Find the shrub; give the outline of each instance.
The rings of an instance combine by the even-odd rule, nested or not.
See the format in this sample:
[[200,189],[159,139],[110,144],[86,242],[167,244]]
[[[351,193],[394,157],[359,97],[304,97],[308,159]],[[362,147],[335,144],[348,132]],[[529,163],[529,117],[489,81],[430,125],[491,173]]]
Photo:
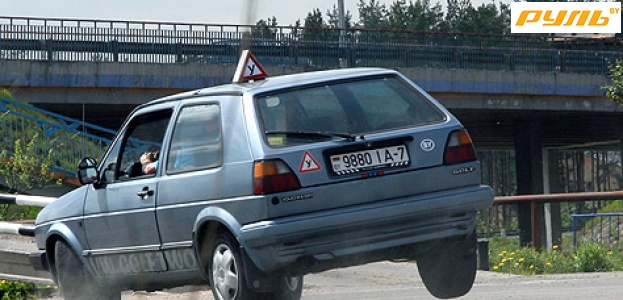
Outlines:
[[559,246],[555,245],[552,251],[538,251],[531,247],[520,247],[517,239],[502,238],[496,237],[491,239],[490,246],[489,257],[490,269],[494,271],[522,275],[551,274],[582,272],[595,272],[618,271],[622,270],[623,262],[623,253],[619,250],[611,250],[602,245],[593,243],[585,243],[576,249],[566,250],[562,250]]
[[[583,272],[597,272],[614,271],[621,268],[617,268],[618,263],[617,255],[611,250],[606,249],[603,245],[592,243],[583,243],[578,249],[575,257],[576,259],[578,271]],[[620,256],[621,252],[617,254]]]
[[12,100],[14,99],[10,91],[6,90],[7,89],[0,88],[0,98],[3,98]]
[[35,291],[35,286],[34,284],[18,282],[2,280],[0,280],[0,300],[14,300],[31,299]]
[[[15,153],[11,156],[4,150],[0,151],[0,170],[0,176],[4,179],[0,184],[6,187],[9,193],[13,193],[23,191],[27,191],[31,189],[44,187],[54,182],[53,176],[49,169],[52,163],[52,157],[53,150],[51,149],[46,153],[39,153],[34,141],[39,137],[35,135],[30,142],[23,146],[21,140],[16,140],[15,145]],[[9,221],[13,220],[34,219],[41,208],[35,207],[20,206],[4,204],[0,206],[0,220]],[[55,184],[61,184],[58,180]]]

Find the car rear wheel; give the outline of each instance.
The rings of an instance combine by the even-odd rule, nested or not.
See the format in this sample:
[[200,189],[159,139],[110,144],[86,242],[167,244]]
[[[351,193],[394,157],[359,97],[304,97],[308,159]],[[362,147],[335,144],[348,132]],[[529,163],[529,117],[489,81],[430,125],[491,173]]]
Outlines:
[[238,244],[231,235],[222,231],[217,234],[213,246],[212,253],[207,272],[214,296],[215,300],[233,300],[256,299],[253,294],[247,286],[242,264],[242,259]]
[[221,231],[216,234],[211,253],[212,255],[208,267],[207,272],[214,297],[217,300],[257,300],[261,299],[272,300],[299,300],[302,294],[303,276],[282,277],[275,286],[275,291],[271,293],[259,292],[254,291],[248,287],[244,270],[242,256],[239,245],[235,239],[227,232]]
[[60,240],[56,242],[54,260],[56,272],[56,280],[62,295],[65,300],[89,299],[98,300],[121,300],[121,290],[100,286],[98,285],[79,259],[77,255],[69,246],[65,241]]
[[436,242],[429,250],[421,254],[417,258],[417,264],[420,275],[428,291],[435,297],[444,299],[462,296],[468,293],[472,286],[475,279],[477,268],[477,258],[476,251],[477,243],[476,234],[474,232],[464,239],[459,240],[451,239],[447,239]]

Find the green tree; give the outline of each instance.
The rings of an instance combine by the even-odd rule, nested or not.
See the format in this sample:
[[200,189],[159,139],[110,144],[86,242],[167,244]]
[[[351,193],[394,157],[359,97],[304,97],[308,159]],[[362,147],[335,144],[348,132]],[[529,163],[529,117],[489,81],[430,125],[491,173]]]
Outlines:
[[489,3],[487,4],[483,4],[476,9],[475,13],[476,17],[471,20],[474,25],[473,32],[493,34],[505,34],[510,33],[510,5],[501,3],[499,8],[493,3]]
[[445,21],[442,29],[449,32],[452,31],[457,32],[461,32],[463,25],[467,20],[468,15],[467,13],[469,9],[473,9],[473,7],[470,0],[447,0],[447,9]]
[[[422,33],[426,32],[439,31],[441,25],[444,20],[443,10],[440,4],[432,6],[429,0],[418,0],[414,2],[403,0],[397,0],[389,7],[387,16],[388,28],[393,31],[388,34],[394,42],[400,42],[409,43],[419,39],[413,32],[414,31]],[[405,32],[406,29],[410,32]]]
[[324,22],[322,12],[316,8],[311,12],[307,15],[304,21],[304,26],[305,28],[303,34],[305,40],[310,41],[318,41],[326,39],[326,32],[323,30],[327,27]]
[[322,13],[320,9],[316,8],[311,12],[309,12],[304,21],[304,27],[309,28],[324,28],[325,26]]
[[410,4],[407,11],[410,22],[407,24],[407,28],[412,30],[419,31],[434,31],[439,30],[440,26],[443,21],[443,11],[442,6],[438,3],[432,7],[429,0],[418,0]]
[[610,84],[602,87],[606,92],[606,96],[616,103],[623,104],[623,60],[617,59],[615,63],[610,66]]
[[470,0],[448,0],[447,12],[444,22],[438,27],[442,31],[450,32],[471,33],[500,34],[505,34],[510,33],[510,5],[499,2],[499,6],[494,3],[483,3],[477,8],[473,6]]
[[385,5],[380,3],[376,0],[371,0],[367,3],[363,0],[359,0],[358,7],[360,17],[359,26],[365,29],[389,29],[388,16],[388,11]]
[[277,31],[274,27],[278,26],[277,20],[275,16],[266,20],[261,19],[257,22],[255,27],[252,28],[251,32],[252,38],[267,39],[275,39],[276,37]]
[[389,22],[388,17],[389,13],[385,5],[380,3],[376,0],[370,0],[367,3],[363,0],[359,0],[358,7],[360,18],[358,26],[366,31],[361,32],[359,39],[363,42],[384,42],[393,35],[387,31],[382,31],[389,29]]
[[402,29],[407,29],[408,25],[411,21],[407,11],[408,7],[405,0],[397,0],[392,3],[388,11],[388,24],[389,28],[401,30]]

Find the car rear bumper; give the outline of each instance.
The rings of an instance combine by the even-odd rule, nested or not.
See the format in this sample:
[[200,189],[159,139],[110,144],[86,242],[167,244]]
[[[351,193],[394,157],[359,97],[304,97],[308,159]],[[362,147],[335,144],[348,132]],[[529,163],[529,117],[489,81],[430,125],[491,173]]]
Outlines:
[[446,237],[466,235],[475,228],[475,211],[489,207],[493,202],[493,190],[487,186],[476,186],[390,200],[382,202],[332,210],[250,224],[242,226],[240,239],[247,253],[259,269],[265,272],[271,272],[292,264],[301,257],[312,257],[317,260],[329,260],[389,248],[403,246]]

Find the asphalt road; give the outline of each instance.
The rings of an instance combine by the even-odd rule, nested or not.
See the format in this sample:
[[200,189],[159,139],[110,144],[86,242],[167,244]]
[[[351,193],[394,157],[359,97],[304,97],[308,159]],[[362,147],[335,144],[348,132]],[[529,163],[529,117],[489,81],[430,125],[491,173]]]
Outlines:
[[[417,271],[417,266],[413,263],[381,262],[362,266],[333,270],[305,276],[302,300],[375,300],[436,299],[426,291]],[[519,299],[578,300],[583,299],[615,300],[623,299],[623,272],[562,274],[558,275],[521,276],[482,271],[478,271],[474,287],[467,295],[457,299],[470,300],[510,300]],[[150,293],[144,292],[123,292],[122,300],[132,300],[147,299],[154,300],[177,299],[196,299],[207,300],[214,299],[208,287],[189,287],[180,289]],[[12,235],[0,235],[0,251],[5,248],[27,252],[35,248],[33,239]],[[44,300],[60,300],[60,297],[51,297]]]
[[[436,299],[428,293],[419,277],[415,264],[383,262],[363,266],[334,270],[306,276],[302,300],[375,300]],[[473,289],[465,296],[457,299],[471,300],[496,299],[548,299],[559,300],[590,299],[611,300],[623,298],[623,272],[566,274],[558,275],[528,276],[521,276],[479,271]],[[182,291],[178,290],[149,293],[143,292],[124,292],[122,299],[127,300],[149,299],[153,300],[176,299],[199,299],[206,300],[213,299],[210,290],[197,291],[195,287],[195,291]]]

